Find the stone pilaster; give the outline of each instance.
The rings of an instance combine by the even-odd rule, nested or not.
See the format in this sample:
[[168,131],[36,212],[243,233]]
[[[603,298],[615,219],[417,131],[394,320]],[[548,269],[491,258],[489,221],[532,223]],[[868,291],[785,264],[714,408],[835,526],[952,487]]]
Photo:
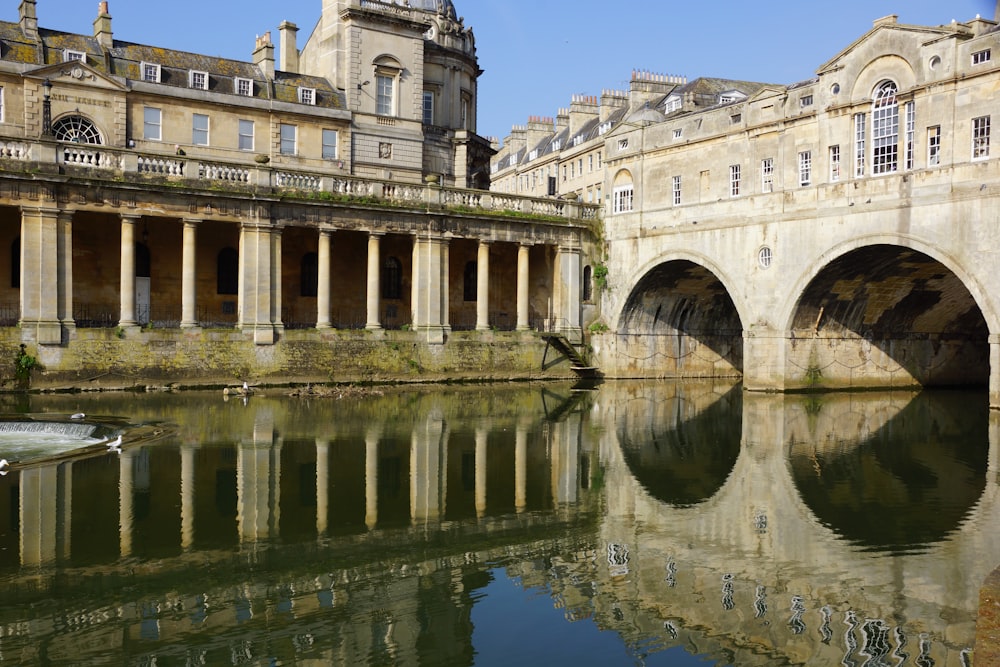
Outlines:
[[41,345],[58,345],[62,343],[62,328],[59,315],[59,300],[52,287],[59,284],[60,270],[58,247],[60,213],[56,208],[22,208],[21,240],[20,306],[21,314],[20,325],[25,342],[36,342]]
[[412,295],[413,323],[414,329],[426,335],[429,343],[445,343],[447,317],[444,310],[447,306],[447,271],[443,266],[447,249],[446,243],[439,237],[431,236],[421,237],[414,237],[413,269],[412,282],[413,286]]
[[560,303],[560,320],[559,331],[565,335],[571,342],[578,343],[582,341],[581,313],[581,283],[582,279],[581,256],[581,249],[577,246],[559,246],[557,263],[559,274],[560,289],[558,290]]
[[274,277],[272,266],[274,255],[274,246],[271,227],[245,222],[241,230],[240,251],[240,303],[239,326],[242,331],[252,334],[254,342],[260,345],[272,345],[275,341],[275,328],[273,322],[274,290],[272,284]]

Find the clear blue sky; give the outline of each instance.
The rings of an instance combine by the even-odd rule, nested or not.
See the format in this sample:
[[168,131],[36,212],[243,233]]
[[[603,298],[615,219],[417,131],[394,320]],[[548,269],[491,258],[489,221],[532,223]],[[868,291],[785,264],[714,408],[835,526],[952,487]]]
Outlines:
[[[673,2],[661,0],[454,0],[457,11],[474,30],[481,64],[478,134],[505,138],[512,125],[524,123],[532,115],[552,116],[576,94],[599,95],[604,88],[625,88],[633,68],[689,77],[708,76],[787,84],[810,78],[818,67],[867,31],[875,18],[896,13],[902,23],[929,25],[971,20],[977,13],[992,20],[996,11],[996,0],[773,0],[769,2]],[[116,39],[250,61],[256,35],[270,30],[277,44],[277,26],[285,19],[298,25],[300,48],[317,22],[323,0],[166,0],[109,0]],[[37,0],[39,25],[52,29],[91,34],[98,0]],[[18,0],[6,0],[0,20],[17,21]]]

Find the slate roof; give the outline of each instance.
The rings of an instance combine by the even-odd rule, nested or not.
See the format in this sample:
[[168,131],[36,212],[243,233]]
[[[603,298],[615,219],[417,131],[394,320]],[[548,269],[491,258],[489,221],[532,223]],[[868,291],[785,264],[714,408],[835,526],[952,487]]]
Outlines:
[[252,63],[115,40],[111,49],[105,51],[95,37],[39,28],[39,34],[44,48],[24,36],[18,23],[0,22],[0,59],[15,62],[40,66],[61,63],[67,50],[85,53],[88,65],[103,73],[137,81],[142,80],[141,67],[143,63],[160,65],[160,85],[178,88],[189,88],[189,76],[192,71],[208,73],[208,92],[236,95],[236,78],[253,80],[253,97],[298,103],[298,88],[315,89],[315,107],[345,110],[346,102],[344,92],[335,89],[326,78],[276,71],[273,83],[267,79],[260,67]]

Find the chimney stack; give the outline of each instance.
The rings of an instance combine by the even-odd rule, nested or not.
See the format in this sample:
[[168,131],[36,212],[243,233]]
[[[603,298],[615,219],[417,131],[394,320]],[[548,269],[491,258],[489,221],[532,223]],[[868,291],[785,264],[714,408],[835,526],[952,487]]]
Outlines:
[[253,54],[253,63],[260,68],[266,79],[273,80],[275,73],[275,60],[274,47],[271,38],[270,32],[266,32],[263,36],[256,37],[256,45]]
[[299,29],[295,24],[284,20],[279,26],[280,42],[280,61],[282,71],[293,73],[299,73],[299,52],[297,49],[296,37]]
[[94,22],[94,36],[102,47],[107,50],[113,48],[112,18],[109,13],[109,4],[106,0],[100,2],[98,15]]
[[36,10],[36,0],[22,0],[19,8],[20,20],[20,25],[22,32],[26,38],[35,41],[39,41],[38,24]]

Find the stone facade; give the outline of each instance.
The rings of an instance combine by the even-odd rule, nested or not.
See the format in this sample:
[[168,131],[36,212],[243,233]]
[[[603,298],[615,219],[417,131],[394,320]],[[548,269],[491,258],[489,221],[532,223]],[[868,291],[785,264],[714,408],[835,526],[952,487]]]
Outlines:
[[[1000,289],[995,274],[1000,183],[994,125],[1000,77],[1000,32],[995,21],[982,18],[935,27],[902,25],[892,16],[877,20],[871,29],[818,69],[815,79],[787,85],[635,73],[624,103],[589,105],[591,117],[610,118],[593,136],[534,121],[514,132],[493,163],[494,189],[531,192],[539,172],[556,175],[555,195],[585,201],[598,191],[604,210],[602,254],[583,259],[606,266],[605,286],[596,298],[607,334],[594,336],[595,362],[610,376],[742,376],[748,390],[778,390],[990,384],[992,405],[1000,406]],[[602,166],[591,187],[578,179],[582,151],[599,151]]]

